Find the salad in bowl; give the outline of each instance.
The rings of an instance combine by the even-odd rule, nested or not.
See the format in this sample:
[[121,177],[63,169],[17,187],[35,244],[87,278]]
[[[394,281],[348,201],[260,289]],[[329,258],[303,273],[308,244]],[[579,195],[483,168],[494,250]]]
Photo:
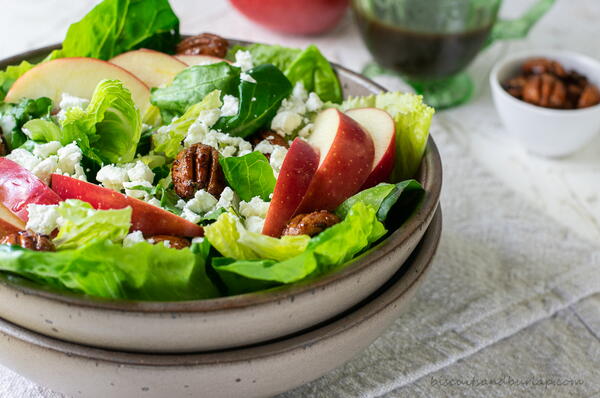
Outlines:
[[163,301],[199,300],[252,292],[319,277],[343,266],[387,236],[392,228],[414,211],[425,191],[414,178],[425,150],[433,111],[417,95],[393,92],[345,98],[334,68],[314,45],[301,50],[264,44],[239,45],[209,33],[183,38],[179,34],[179,22],[167,0],[120,1],[104,0],[80,21],[71,26],[61,47],[36,65],[24,60],[0,73],[0,272],[53,289],[112,299]]

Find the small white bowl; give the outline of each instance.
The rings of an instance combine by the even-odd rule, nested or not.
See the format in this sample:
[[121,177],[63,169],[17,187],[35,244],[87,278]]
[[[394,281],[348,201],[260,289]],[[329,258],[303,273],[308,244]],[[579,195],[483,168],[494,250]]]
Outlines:
[[590,57],[572,52],[559,50],[531,51],[515,53],[496,64],[490,75],[490,83],[496,108],[505,126],[522,144],[531,153],[548,157],[561,157],[569,155],[579,150],[592,140],[600,131],[600,104],[587,108],[571,110],[550,109],[529,104],[510,95],[500,84],[517,75],[522,64],[527,60],[540,57],[558,61],[568,70],[573,70],[587,77],[591,83],[600,86],[600,62]]

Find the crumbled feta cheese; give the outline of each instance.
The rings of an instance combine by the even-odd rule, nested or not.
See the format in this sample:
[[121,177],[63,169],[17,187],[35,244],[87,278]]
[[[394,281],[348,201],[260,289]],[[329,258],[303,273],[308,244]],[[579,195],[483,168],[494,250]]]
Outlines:
[[181,217],[195,224],[197,224],[202,219],[201,216],[200,216],[189,209],[188,208],[184,208],[182,212]]
[[279,134],[283,136],[287,135],[291,135],[302,123],[302,118],[299,114],[289,111],[284,111],[276,114],[271,123],[271,128]]
[[57,150],[58,158],[58,168],[64,173],[72,174],[76,172],[76,166],[80,165],[83,155],[81,149],[73,142]]
[[303,82],[299,81],[295,85],[292,92],[292,97],[300,101],[305,102],[309,97],[309,96],[304,86]]
[[270,157],[269,161],[272,168],[276,177],[278,176],[280,172],[285,158],[288,150],[284,147],[280,146],[276,146],[273,152]]
[[56,155],[58,151],[63,146],[57,141],[52,141],[45,144],[38,144],[34,146],[33,153],[34,155],[40,158],[46,158],[52,155]]
[[133,167],[128,170],[127,174],[130,181],[141,181],[149,183],[151,187],[151,185],[154,180],[155,175],[149,167],[145,163],[140,160],[138,160]]
[[301,138],[306,138],[311,135],[314,128],[314,124],[312,123],[308,123],[298,132],[298,136],[303,137]]
[[78,108],[84,110],[87,106],[89,104],[89,100],[73,96],[67,93],[63,93],[61,100],[59,104],[60,111],[57,116],[58,120],[63,121],[66,117],[66,113],[68,109],[74,108]]
[[203,131],[199,128],[192,128],[188,131],[188,135],[184,141],[185,148],[197,143],[211,146],[217,149],[222,156],[227,157],[236,155],[238,156],[242,156],[251,152],[252,150],[252,145],[247,141],[240,137],[234,137],[224,133],[215,130]]
[[123,246],[126,247],[130,247],[145,241],[145,239],[142,232],[138,230],[136,230],[125,236],[123,240]]
[[323,103],[322,101],[316,93],[312,92],[309,95],[308,99],[306,102],[306,109],[310,112],[315,112],[319,110],[323,107]]
[[244,72],[243,71],[240,75],[240,79],[243,81],[245,81],[251,83],[257,83],[257,81],[250,75]]
[[147,181],[132,181],[128,182],[123,182],[123,186],[125,189],[125,194],[134,198],[146,201],[150,200],[151,196],[146,190],[138,189],[133,189],[136,187],[142,187],[151,189],[153,187],[151,183]]
[[192,245],[193,244],[197,243],[199,244],[203,242],[204,241],[204,237],[196,237],[191,240]]
[[176,207],[183,210],[185,208],[186,204],[185,200],[179,199],[175,206]]
[[49,184],[51,174],[54,173],[57,168],[58,164],[58,156],[53,155],[47,158],[42,161],[35,166],[31,171],[35,175],[46,184]]
[[217,122],[221,115],[221,113],[220,109],[216,108],[215,109],[211,109],[205,110],[200,111],[198,118],[197,117],[196,122],[201,123],[208,127],[211,127]]
[[237,208],[238,200],[234,191],[230,187],[226,187],[222,192],[220,197],[215,207],[215,209],[223,208],[227,209],[231,207]]
[[6,158],[15,162],[30,171],[32,171],[41,161],[41,160],[28,151],[24,149],[17,148],[13,150],[10,154],[6,156]]
[[264,227],[265,218],[254,216],[249,216],[245,221],[245,226],[248,231],[256,233],[262,233],[263,225]]
[[0,129],[6,133],[7,133],[13,130],[16,126],[16,121],[15,119],[12,115],[6,114],[1,117],[0,118]]
[[29,204],[27,208],[29,218],[26,227],[27,229],[40,234],[46,235],[50,235],[58,226],[57,220],[59,216],[57,209],[58,205],[47,205]]
[[123,188],[123,183],[128,182],[127,170],[113,165],[108,165],[101,168],[98,172],[96,178],[104,187],[117,191],[121,191],[124,187]]
[[197,214],[202,214],[206,213],[215,207],[218,202],[214,196],[203,189],[201,189],[195,193],[195,196],[187,202],[185,208],[190,210]]
[[256,196],[249,201],[251,202],[241,201],[239,205],[239,212],[243,217],[248,218],[254,216],[264,218],[266,217],[270,204],[270,202],[263,201],[260,197]]
[[264,154],[268,154],[273,152],[275,148],[275,144],[274,146],[269,140],[265,139],[260,142],[255,146],[254,150],[260,152]]
[[237,97],[230,95],[225,95],[223,98],[223,104],[221,108],[221,116],[234,116],[238,114],[239,108],[239,100]]
[[242,72],[246,72],[254,67],[251,53],[248,51],[240,50],[236,52],[235,56],[236,62],[232,65],[241,68]]
[[87,177],[82,166],[80,164],[76,164],[74,169],[74,173],[71,175],[72,177],[83,181],[87,181]]
[[306,106],[304,102],[293,97],[288,98],[283,100],[278,110],[278,113],[288,111],[301,115],[306,113]]

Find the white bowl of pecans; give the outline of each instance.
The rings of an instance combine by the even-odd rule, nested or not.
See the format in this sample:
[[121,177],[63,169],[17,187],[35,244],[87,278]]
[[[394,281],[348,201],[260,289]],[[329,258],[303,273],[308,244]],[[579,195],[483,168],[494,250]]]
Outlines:
[[529,152],[546,157],[563,157],[574,153],[593,140],[600,132],[600,62],[588,56],[568,51],[549,50],[547,51],[530,51],[514,54],[499,62],[493,69],[490,75],[490,83],[496,108],[505,126],[522,144]]

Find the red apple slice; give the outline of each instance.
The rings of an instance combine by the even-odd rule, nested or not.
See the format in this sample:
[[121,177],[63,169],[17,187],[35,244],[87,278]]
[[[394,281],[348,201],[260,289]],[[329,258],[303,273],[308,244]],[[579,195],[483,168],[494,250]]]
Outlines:
[[23,230],[25,230],[26,226],[24,222],[17,216],[1,203],[0,204],[0,238],[13,233]]
[[287,153],[277,180],[273,195],[266,218],[262,233],[270,236],[279,237],[283,229],[293,215],[305,194],[317,169],[319,160],[318,154],[310,145],[300,138],[296,138]]
[[224,62],[231,63],[231,61],[222,58],[206,55],[177,55],[174,57],[183,62],[189,66],[198,65],[206,65],[215,63]]
[[96,209],[121,209],[129,206],[133,209],[132,218],[132,230],[140,230],[145,236],[164,235],[194,237],[203,236],[203,228],[165,210],[142,201],[103,187],[65,176],[52,174],[52,188],[63,200],[70,199],[78,199],[89,203]]
[[332,211],[346,199],[356,193],[365,182],[372,169],[374,154],[374,146],[371,138],[355,120],[333,108],[320,112],[315,121],[313,132],[309,139],[309,143],[320,151],[320,163],[307,191],[295,214],[306,213],[319,210],[327,210]]
[[360,190],[366,189],[388,180],[393,170],[396,150],[395,141],[395,123],[391,116],[386,112],[380,109],[374,108],[360,108],[347,111],[346,114],[358,122],[371,137],[374,144],[374,158],[373,167],[370,174],[363,185]]
[[37,204],[50,205],[59,203],[61,200],[59,196],[28,170],[16,163],[6,158],[0,158],[0,202],[25,222],[28,221],[28,213],[27,206],[30,204]]
[[123,53],[111,59],[109,62],[118,66],[130,72],[149,87],[159,87],[170,84],[176,75],[188,66],[185,62],[179,60],[175,57],[157,51],[145,49],[141,49]]
[[131,93],[133,100],[140,110],[142,117],[150,105],[150,92],[148,87],[136,77],[122,68],[105,61],[91,58],[63,58],[39,64],[21,76],[13,85],[7,94],[5,100],[7,102],[16,102],[23,98],[35,98],[46,97],[52,99],[55,105],[59,103],[64,92],[80,98],[90,99],[98,83],[105,79],[119,80]]

